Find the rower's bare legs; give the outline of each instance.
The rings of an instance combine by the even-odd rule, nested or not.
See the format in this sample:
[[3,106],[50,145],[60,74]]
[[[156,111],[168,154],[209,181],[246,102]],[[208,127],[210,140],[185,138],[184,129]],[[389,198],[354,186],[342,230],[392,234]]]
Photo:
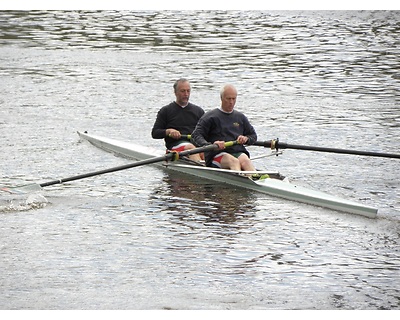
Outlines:
[[241,170],[241,165],[239,159],[229,154],[225,154],[222,158],[220,163],[222,169],[236,170],[239,171]]
[[[204,158],[203,154],[191,154],[193,155],[189,155],[189,159],[193,161],[199,162],[204,159]],[[185,150],[190,150],[195,148],[196,147],[192,144],[187,144],[184,149]]]
[[238,159],[240,163],[241,170],[246,171],[256,171],[255,167],[253,166],[252,162],[248,157],[246,154],[242,153],[238,158]]
[[[237,158],[227,153],[222,157],[220,164],[221,164],[221,168],[226,169],[241,171],[256,171],[256,170],[248,156],[244,153],[243,153]],[[225,142],[223,141],[215,141],[214,144],[218,145],[219,149],[221,150],[225,149]],[[241,136],[240,137],[239,135],[238,142],[243,144],[247,141],[247,137]]]
[[189,158],[190,160],[198,162],[202,161],[202,160],[199,154],[192,154],[194,155],[190,155]]
[[[229,154],[225,154],[221,160],[221,168],[225,169],[241,171],[256,171],[251,161],[246,154],[242,154],[237,158]],[[250,174],[249,177],[251,176]]]

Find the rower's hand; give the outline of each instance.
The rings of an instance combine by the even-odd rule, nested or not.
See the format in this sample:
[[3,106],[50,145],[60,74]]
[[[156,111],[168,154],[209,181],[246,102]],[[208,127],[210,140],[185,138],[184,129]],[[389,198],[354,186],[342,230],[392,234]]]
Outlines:
[[225,149],[225,141],[215,141],[214,144],[216,144],[220,150]]
[[248,139],[248,137],[246,136],[240,135],[237,139],[238,144],[242,144],[242,145],[247,143]]
[[167,129],[166,132],[167,136],[177,140],[181,138],[181,134],[178,130],[172,129]]

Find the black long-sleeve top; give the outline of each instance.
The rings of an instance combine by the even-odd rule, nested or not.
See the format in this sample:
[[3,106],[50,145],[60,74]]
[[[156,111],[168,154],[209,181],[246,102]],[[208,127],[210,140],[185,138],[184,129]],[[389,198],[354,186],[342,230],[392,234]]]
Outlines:
[[184,107],[179,106],[176,102],[171,102],[171,103],[163,107],[158,111],[156,119],[151,134],[154,139],[165,139],[165,145],[167,149],[171,149],[177,142],[178,140],[171,138],[166,135],[166,131],[169,127],[178,130],[183,135],[193,134],[192,133],[198,121],[204,114],[204,110],[200,107],[191,103]]

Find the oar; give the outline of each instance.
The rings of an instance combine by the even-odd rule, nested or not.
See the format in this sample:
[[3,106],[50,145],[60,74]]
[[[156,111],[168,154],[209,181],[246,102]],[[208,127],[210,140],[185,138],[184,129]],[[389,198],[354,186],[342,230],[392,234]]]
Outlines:
[[188,135],[181,135],[180,139],[189,140],[191,140],[191,134],[186,134]]
[[400,159],[400,154],[383,153],[379,152],[362,151],[345,149],[330,148],[324,147],[320,147],[301,145],[290,144],[281,142],[277,138],[276,140],[260,141],[255,142],[253,145],[262,146],[277,150],[282,149],[293,149],[304,150],[324,152],[335,153],[348,154],[366,156],[382,157],[389,158],[396,158]]
[[[162,156],[147,159],[124,165],[101,170],[87,173],[65,178],[50,181],[39,184],[32,184],[10,188],[1,188],[1,190],[13,193],[12,189],[17,189],[17,191],[23,191],[20,189],[35,190],[35,189],[39,190],[43,187],[54,185],[95,176],[127,169],[144,165],[151,164],[164,161],[175,161],[186,156],[190,155],[214,150],[219,147],[215,144],[205,146],[180,152],[169,152]],[[230,147],[238,143],[235,141],[230,141],[225,143],[225,147]]]

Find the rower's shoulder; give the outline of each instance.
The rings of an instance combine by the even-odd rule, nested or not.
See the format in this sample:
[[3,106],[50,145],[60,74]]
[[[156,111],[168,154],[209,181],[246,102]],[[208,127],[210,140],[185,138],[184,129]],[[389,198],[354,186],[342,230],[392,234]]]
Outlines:
[[189,102],[188,105],[189,106],[192,108],[198,109],[203,111],[204,113],[204,108],[196,104]]
[[170,110],[174,107],[175,104],[176,106],[175,102],[170,102],[169,104],[165,105],[162,106],[159,110],[159,112],[164,112]]

